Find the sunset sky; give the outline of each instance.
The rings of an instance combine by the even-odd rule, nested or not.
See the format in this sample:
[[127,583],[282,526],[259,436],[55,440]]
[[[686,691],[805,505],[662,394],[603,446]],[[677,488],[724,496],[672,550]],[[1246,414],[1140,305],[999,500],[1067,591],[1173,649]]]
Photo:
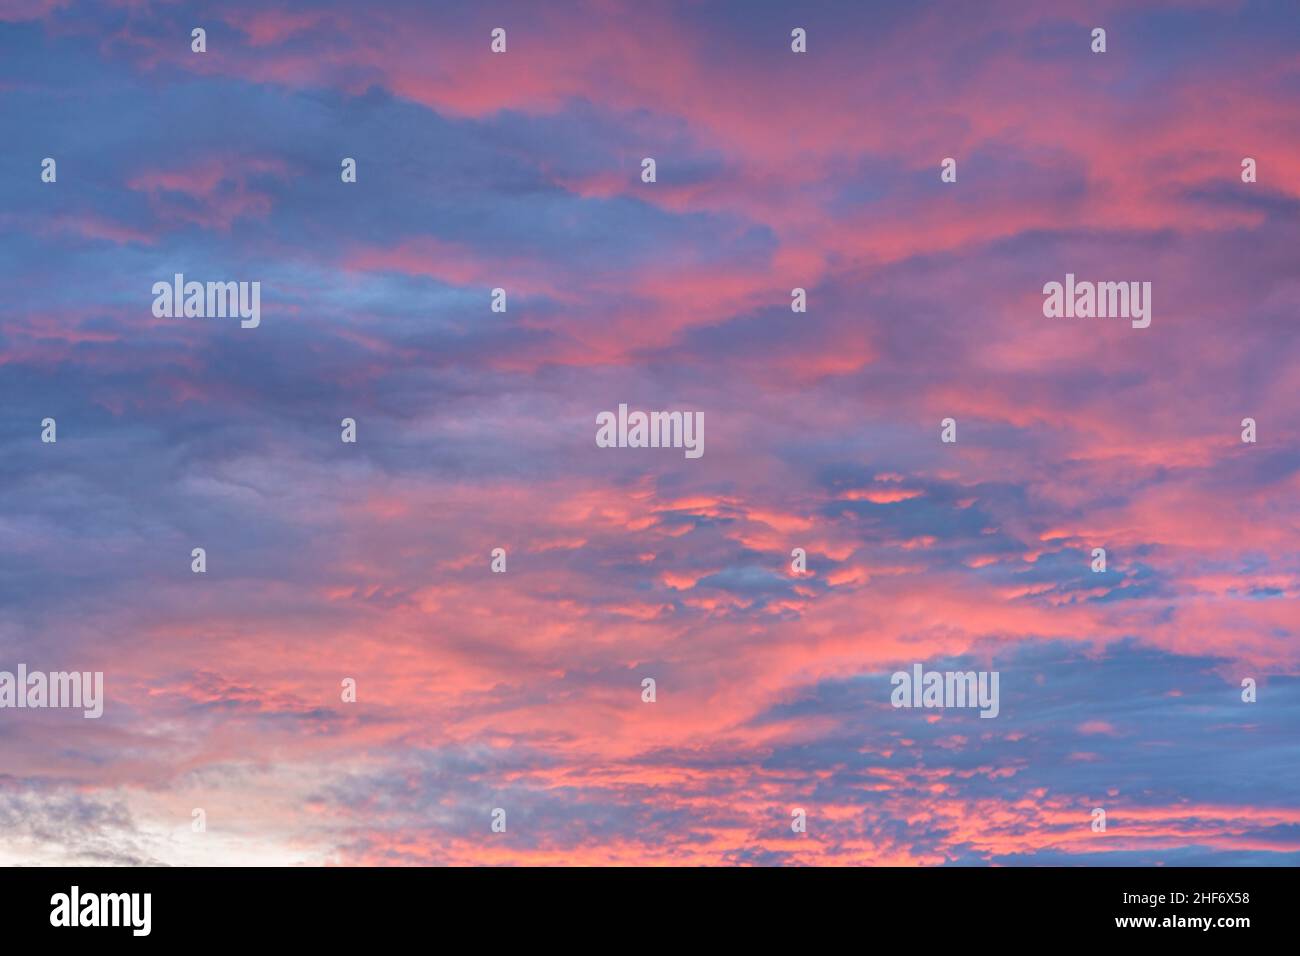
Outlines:
[[[0,710],[0,864],[1300,865],[1300,9],[1292,2],[476,2],[329,3],[0,0],[0,669],[103,671],[107,703],[98,721],[71,710]],[[892,708],[890,674],[913,666],[1000,672],[1001,713]],[[596,415],[619,407],[703,412],[706,452],[596,447]],[[186,279],[261,282],[261,327],[226,318],[154,318],[152,284]],[[1044,283],[1079,280],[1152,282],[1152,321],[1043,317]],[[340,442],[342,418],[357,420],[357,444]],[[807,29],[808,53],[791,52],[792,28]],[[807,550],[808,574],[791,571],[791,549]],[[939,181],[944,157],[957,159],[957,183]],[[1090,52],[1092,28],[1107,29],[1107,52]],[[192,28],[207,29],[207,53],[191,52]],[[791,312],[792,288],[807,289],[807,313]],[[342,158],[356,158],[357,183],[341,182]],[[490,311],[494,287],[507,289],[508,312]],[[494,27],[507,30],[507,53],[489,50]],[[1257,160],[1258,182],[1242,183],[1242,158]]]

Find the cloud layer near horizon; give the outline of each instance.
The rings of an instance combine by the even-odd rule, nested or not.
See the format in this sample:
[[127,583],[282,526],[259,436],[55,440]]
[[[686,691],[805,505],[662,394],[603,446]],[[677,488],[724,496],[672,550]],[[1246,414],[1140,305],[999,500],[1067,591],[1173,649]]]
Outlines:
[[[13,3],[0,3],[0,669],[104,670],[108,702],[98,722],[64,711],[0,711],[0,863],[1300,864],[1300,371],[1300,24],[1290,3],[892,4],[519,4]],[[1000,671],[1002,712],[893,710],[888,675],[912,665]],[[619,405],[704,412],[705,455],[596,448],[595,414]],[[1042,317],[1042,285],[1065,277],[1153,282],[1152,325]],[[194,280],[260,280],[263,322],[153,318],[151,284],[179,272]],[[791,27],[808,29],[809,53],[789,52]],[[488,52],[494,26],[508,28],[509,53]],[[940,419],[958,420],[958,444],[939,443]],[[1087,50],[1095,25],[1109,30],[1105,56]],[[207,28],[208,53],[190,53],[191,27]],[[958,183],[939,183],[944,156],[958,158]],[[338,441],[342,417],[358,421],[357,445]],[[807,549],[809,574],[790,574],[793,547]],[[491,808],[507,808],[508,833],[489,832]],[[1241,157],[1257,158],[1259,182],[1240,182]],[[341,157],[357,158],[358,182],[340,183]],[[657,158],[658,183],[640,182],[641,157]],[[207,549],[208,574],[190,573],[191,548]],[[44,417],[58,420],[58,444],[38,441]],[[489,573],[494,547],[508,549],[508,573]],[[1258,444],[1239,441],[1244,416],[1258,420]],[[39,181],[44,156],[58,159],[58,183]],[[794,286],[808,289],[807,314],[789,310]],[[341,678],[357,679],[357,703],[340,701]],[[1259,681],[1259,702],[1240,701],[1245,676]],[[793,807],[808,811],[807,834],[789,829]],[[510,295],[506,314],[488,309],[496,286]],[[193,807],[206,809],[208,832],[190,832]],[[1110,570],[1088,569],[1100,545]]]

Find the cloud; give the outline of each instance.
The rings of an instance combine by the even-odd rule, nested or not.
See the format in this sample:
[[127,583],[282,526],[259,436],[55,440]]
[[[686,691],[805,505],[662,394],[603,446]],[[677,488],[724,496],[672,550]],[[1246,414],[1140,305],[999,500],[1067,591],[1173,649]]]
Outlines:
[[[809,54],[788,53],[789,13],[771,4],[393,7],[235,3],[204,10],[210,52],[189,52],[190,10],[71,2],[0,9],[0,110],[14,121],[0,171],[0,488],[0,662],[104,671],[108,706],[99,722],[53,711],[0,712],[6,759],[0,813],[14,828],[4,859],[29,862],[383,864],[1296,864],[1295,763],[1300,455],[1295,450],[1297,132],[1281,105],[1294,101],[1296,20],[1286,5],[1110,4],[1107,58],[1088,55],[1083,8],[833,3],[808,10]],[[1000,717],[890,709],[888,673],[913,663],[1002,671]],[[702,411],[710,433],[704,458],[595,446],[595,414],[619,405]],[[1153,282],[1153,325],[1043,319],[1041,288],[1067,274]],[[262,282],[262,325],[151,316],[151,285],[175,275]],[[498,18],[510,28],[505,57],[487,48]],[[1240,182],[1241,156],[1259,159],[1260,182]],[[938,181],[943,157],[958,158],[958,183]],[[1244,416],[1258,420],[1258,444],[1238,440]],[[44,156],[58,158],[58,183],[39,181]],[[657,158],[659,182],[640,182],[642,157]],[[789,830],[793,807],[809,811],[807,835]],[[356,445],[338,440],[343,417],[358,421]],[[58,443],[39,441],[43,418],[58,419]],[[210,811],[206,834],[189,829],[193,807]],[[508,809],[507,833],[490,832],[492,808]],[[1106,834],[1089,829],[1092,807],[1108,809]],[[958,420],[957,444],[938,440],[945,417]],[[357,159],[357,183],[340,181],[341,158]],[[1259,681],[1259,701],[1240,701],[1242,678]],[[494,547],[508,550],[507,574],[489,570]],[[190,572],[192,548],[207,549],[207,573]]]

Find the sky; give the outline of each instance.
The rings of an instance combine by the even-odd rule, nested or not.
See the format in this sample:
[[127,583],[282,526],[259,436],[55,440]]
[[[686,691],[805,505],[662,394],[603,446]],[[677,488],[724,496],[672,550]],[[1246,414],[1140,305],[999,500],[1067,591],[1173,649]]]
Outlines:
[[[0,709],[0,864],[335,865],[1300,865],[1300,16],[1293,2],[820,2],[311,3],[0,0],[0,670],[103,672],[104,716],[67,709]],[[703,414],[705,451],[597,447],[596,418],[620,406]],[[1000,712],[892,706],[892,673],[923,669],[999,673]],[[220,317],[155,317],[153,284],[187,280],[261,282],[260,326]],[[1044,316],[1044,284],[1086,280],[1151,282],[1151,321]]]

